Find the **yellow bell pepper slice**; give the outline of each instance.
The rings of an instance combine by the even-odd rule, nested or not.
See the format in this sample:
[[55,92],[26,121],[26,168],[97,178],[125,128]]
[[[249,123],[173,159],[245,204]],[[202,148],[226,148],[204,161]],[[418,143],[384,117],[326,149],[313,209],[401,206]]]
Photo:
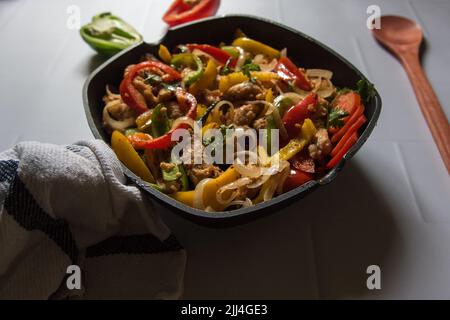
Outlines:
[[202,136],[204,136],[207,130],[212,129],[217,129],[221,127],[215,122],[211,122],[202,127]]
[[272,89],[268,89],[265,96],[265,101],[271,103],[273,103],[274,98]]
[[170,64],[171,60],[172,60],[172,56],[169,51],[167,47],[162,44],[160,44],[158,54],[162,61],[166,63],[166,64]]
[[278,154],[280,160],[289,160],[304,148],[310,141],[313,138],[317,131],[312,121],[309,118],[304,120],[304,122],[301,128],[300,138],[295,138],[290,140],[286,146],[279,150]]
[[242,37],[235,39],[232,44],[232,46],[235,46],[240,47],[246,51],[256,55],[257,54],[263,54],[269,57],[270,58],[279,58],[280,56],[280,51],[258,41],[245,37]]
[[244,82],[249,81],[249,78],[241,72],[236,72],[223,76],[221,76],[219,82],[219,91],[224,92],[234,85]]
[[[278,156],[280,160],[289,160],[299,152],[309,143],[316,133],[317,131],[312,121],[308,117],[304,122],[301,129],[301,137],[297,138],[291,139],[286,146],[279,150],[278,154],[275,155],[270,159],[275,160]],[[258,203],[263,202],[264,198],[264,194],[271,183],[271,180],[277,178],[273,176],[263,184],[259,193],[257,197],[253,201],[254,205]]]
[[[217,201],[217,192],[221,187],[233,182],[237,180],[240,176],[237,170],[231,165],[226,171],[216,178],[211,180],[204,186],[203,193],[203,203],[205,208],[210,207],[217,211],[223,211],[226,207]],[[195,191],[180,191],[172,194],[170,196],[175,199],[189,206],[194,207],[194,197]],[[224,197],[225,198],[230,195],[225,192]]]
[[112,148],[121,162],[134,173],[145,181],[152,183],[154,183],[155,179],[146,165],[139,155],[128,140],[129,139],[120,132],[116,130],[112,133],[111,144]]
[[273,72],[267,71],[251,71],[250,73],[252,77],[263,82],[268,82],[272,80],[277,80],[279,79],[279,75]]
[[194,197],[195,191],[191,190],[192,191],[180,191],[170,194],[169,196],[178,201],[190,207],[194,207]]
[[201,90],[209,88],[214,82],[216,80],[217,74],[217,66],[214,60],[213,59],[209,59],[209,60],[203,74],[199,80],[198,80],[189,87],[189,92],[194,95],[198,94]]
[[197,104],[196,119],[197,120],[198,120],[206,113],[207,109],[208,108],[204,105],[199,103]]

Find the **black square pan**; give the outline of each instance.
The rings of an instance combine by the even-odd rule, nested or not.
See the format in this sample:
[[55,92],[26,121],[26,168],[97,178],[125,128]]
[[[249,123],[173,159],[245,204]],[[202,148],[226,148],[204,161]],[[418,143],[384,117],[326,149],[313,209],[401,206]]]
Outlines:
[[[83,102],[87,119],[91,130],[96,138],[101,139],[109,143],[111,139],[102,126],[102,112],[104,105],[102,99],[107,84],[119,86],[125,67],[138,61],[146,53],[157,55],[159,44],[163,44],[170,48],[182,43],[205,43],[217,45],[221,42],[231,43],[235,29],[240,28],[250,37],[268,44],[279,49],[287,47],[289,56],[300,66],[307,68],[319,68],[333,70],[333,83],[339,87],[355,87],[356,82],[361,79],[367,79],[360,71],[345,59],[331,49],[314,39],[298,31],[278,23],[257,17],[242,15],[230,15],[210,18],[186,24],[170,29],[158,43],[148,43],[142,42],[126,49],[108,60],[95,70],[87,79],[83,88]],[[278,208],[292,204],[308,193],[327,183],[332,182],[345,164],[360,148],[368,138],[376,124],[381,110],[381,99],[377,92],[375,96],[365,107],[365,115],[368,120],[360,130],[360,137],[356,143],[346,154],[341,162],[325,176],[319,180],[311,181],[295,189],[276,197],[269,201],[249,207],[231,211],[210,213],[189,207],[150,187],[142,180],[124,166],[124,171],[128,178],[149,194],[152,199],[194,221],[203,224],[218,227],[238,224],[271,212],[276,212]]]

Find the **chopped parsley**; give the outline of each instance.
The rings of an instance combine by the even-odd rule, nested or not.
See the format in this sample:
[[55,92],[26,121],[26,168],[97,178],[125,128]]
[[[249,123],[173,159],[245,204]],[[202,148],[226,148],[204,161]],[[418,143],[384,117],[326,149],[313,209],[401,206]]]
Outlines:
[[375,96],[375,89],[373,84],[365,80],[362,79],[357,82],[357,90],[356,90],[359,94],[361,98],[364,102],[368,102],[372,98]]
[[261,70],[258,64],[253,63],[251,59],[247,59],[244,64],[241,68],[242,72],[252,80],[251,71],[259,71]]
[[150,73],[149,73],[145,79],[144,78],[145,83],[149,84],[150,85],[157,85],[161,83],[162,82],[162,78],[158,75]]
[[222,75],[226,75],[232,72],[232,69],[230,67],[230,63],[232,62],[233,58],[229,58],[226,62],[224,66],[221,70],[220,73]]
[[337,127],[335,128],[341,127],[344,125],[343,118],[347,117],[349,113],[339,108],[334,108],[329,111],[327,121],[327,127]]

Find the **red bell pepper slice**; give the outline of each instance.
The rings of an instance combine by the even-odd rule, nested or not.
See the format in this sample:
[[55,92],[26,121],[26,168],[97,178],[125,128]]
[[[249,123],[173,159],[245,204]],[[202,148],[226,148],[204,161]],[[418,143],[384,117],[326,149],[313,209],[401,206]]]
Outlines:
[[195,5],[190,5],[184,0],[175,0],[171,5],[163,16],[163,20],[170,26],[174,26],[179,24],[188,22],[214,15],[219,7],[220,3],[220,0],[199,0]]
[[134,87],[133,83],[133,79],[137,76],[138,72],[144,69],[158,69],[165,73],[162,80],[169,82],[181,79],[181,75],[175,70],[169,66],[161,62],[151,60],[153,61],[145,61],[135,65],[130,69],[122,81],[119,88],[120,94],[123,101],[139,115],[140,114],[148,110],[148,108],[145,99],[141,93]]
[[300,170],[295,169],[291,169],[290,175],[287,177],[283,185],[283,192],[286,192],[296,188],[313,179],[313,175],[310,173],[304,172]]
[[308,91],[312,89],[311,84],[303,72],[301,72],[293,62],[289,58],[285,57],[281,57],[275,69],[280,78],[286,81],[286,82],[293,81],[294,85],[301,89]]
[[220,64],[225,65],[229,59],[232,59],[230,63],[230,67],[235,67],[237,60],[238,59],[234,58],[228,53],[221,49],[211,45],[205,44],[187,44],[188,49],[192,51],[196,49],[197,49],[206,53],[211,56],[220,63]]
[[300,130],[296,125],[298,124],[301,125],[305,119],[310,117],[313,112],[310,110],[310,106],[316,106],[318,102],[318,98],[316,93],[311,93],[302,100],[296,105],[293,106],[285,112],[282,120],[290,138],[295,137]]
[[348,130],[344,135],[337,145],[335,146],[331,152],[331,156],[334,157],[345,144],[352,134],[356,132],[366,121],[367,120],[365,116],[361,115],[357,120]]
[[349,116],[342,127],[335,132],[331,138],[331,142],[333,143],[337,143],[344,135],[349,129],[358,119],[361,115],[363,115],[365,109],[363,105],[361,104],[360,104],[351,116]]
[[353,134],[347,139],[345,143],[339,151],[326,165],[326,169],[331,169],[337,165],[348,151],[356,142],[358,139],[358,134],[357,132],[353,132]]
[[[135,148],[140,149],[166,149],[170,147],[177,142],[172,141],[172,135],[176,129],[188,129],[189,125],[185,123],[182,123],[165,134],[157,138],[152,140],[144,139],[140,139],[140,136],[133,135],[129,136],[129,140]],[[197,102],[194,96],[178,86],[176,93],[177,100],[182,110],[187,112],[186,115],[190,118],[195,120],[197,112]]]

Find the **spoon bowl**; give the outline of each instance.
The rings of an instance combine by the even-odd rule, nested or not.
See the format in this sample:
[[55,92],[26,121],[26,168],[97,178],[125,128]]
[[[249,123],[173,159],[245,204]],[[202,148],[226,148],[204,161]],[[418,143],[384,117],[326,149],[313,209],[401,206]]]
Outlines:
[[440,153],[443,161],[448,173],[450,173],[450,124],[426,75],[420,63],[419,54],[419,50],[423,37],[423,33],[420,26],[410,19],[398,16],[384,16],[380,18],[381,28],[372,30],[372,34],[381,44],[389,49],[395,54],[402,64],[409,78],[420,107]]
[[413,21],[409,19],[403,17],[397,16],[382,16],[381,19],[381,29],[372,29],[373,34],[377,40],[387,46],[394,51],[394,48],[406,46],[410,46],[419,48],[421,42],[423,38],[423,33],[421,27]]

